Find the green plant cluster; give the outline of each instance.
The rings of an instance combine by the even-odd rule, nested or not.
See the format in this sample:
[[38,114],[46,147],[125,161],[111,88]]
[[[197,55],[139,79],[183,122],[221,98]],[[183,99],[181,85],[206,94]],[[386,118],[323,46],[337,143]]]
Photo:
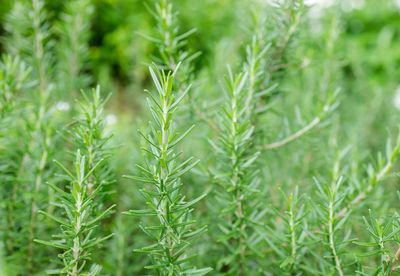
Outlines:
[[1,23],[0,96],[0,276],[35,275],[166,275],[400,275],[400,227],[398,178],[400,87],[399,1],[360,1],[251,0],[201,1],[165,0],[79,0],[57,1],[33,0],[1,1],[0,5]]

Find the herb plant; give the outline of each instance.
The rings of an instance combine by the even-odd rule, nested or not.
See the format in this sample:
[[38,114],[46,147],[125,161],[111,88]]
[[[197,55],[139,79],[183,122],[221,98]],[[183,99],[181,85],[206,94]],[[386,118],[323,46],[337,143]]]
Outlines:
[[159,71],[157,67],[149,69],[157,90],[158,95],[154,96],[149,93],[149,106],[153,116],[154,126],[150,124],[150,134],[141,134],[148,144],[145,167],[137,165],[145,177],[126,176],[131,179],[151,184],[153,189],[140,189],[141,193],[150,209],[132,210],[126,214],[137,216],[148,216],[157,218],[158,224],[149,226],[141,225],[142,230],[152,239],[153,244],[136,251],[150,254],[153,264],[146,267],[155,270],[158,275],[203,275],[210,271],[210,268],[197,269],[188,263],[193,256],[188,254],[187,250],[193,240],[204,233],[208,227],[204,226],[197,229],[191,229],[196,222],[190,218],[191,207],[207,195],[204,194],[195,199],[187,201],[181,191],[183,186],[179,178],[198,163],[190,158],[182,162],[178,162],[181,154],[175,150],[179,142],[189,133],[191,129],[179,135],[174,127],[173,115],[182,99],[189,90],[190,86],[179,97],[173,89],[173,81],[180,64],[173,72]]
[[393,132],[398,128],[400,106],[398,21],[399,1],[366,1],[346,0],[324,1],[297,0],[199,1],[167,0],[128,1],[75,0],[59,1],[37,0],[0,1],[0,276],[69,275],[288,275],[398,275],[400,271],[400,229],[398,180],[400,140]]

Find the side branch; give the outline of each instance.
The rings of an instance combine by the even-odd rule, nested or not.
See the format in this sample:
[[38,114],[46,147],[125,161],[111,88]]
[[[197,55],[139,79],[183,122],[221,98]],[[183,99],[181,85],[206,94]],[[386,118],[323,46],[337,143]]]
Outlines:
[[270,144],[264,146],[261,148],[267,150],[277,148],[287,144],[288,143],[294,140],[303,135],[320,123],[321,119],[319,116],[317,116],[308,124],[304,127],[293,134],[289,136],[282,140],[274,142]]
[[392,166],[392,162],[389,160],[385,166],[380,170],[376,177],[375,181],[371,182],[370,183],[368,187],[348,204],[348,206],[344,208],[339,212],[338,213],[336,217],[337,218],[344,216],[347,212],[350,209],[360,201],[364,199],[371,190],[372,190],[376,183],[380,182],[385,175],[389,172]]

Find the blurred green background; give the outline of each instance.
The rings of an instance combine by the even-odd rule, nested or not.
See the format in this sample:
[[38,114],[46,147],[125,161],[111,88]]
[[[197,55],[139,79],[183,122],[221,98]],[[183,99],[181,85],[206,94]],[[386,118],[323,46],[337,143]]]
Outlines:
[[[400,22],[398,1],[351,0],[339,2],[341,35],[336,42],[334,57],[339,63],[341,79],[337,86],[342,87],[347,98],[343,105],[358,103],[344,113],[346,120],[362,113],[362,120],[375,127],[392,109],[393,97],[385,98],[380,95],[393,96],[398,84],[399,42],[399,29]],[[119,98],[118,110],[126,112],[135,111],[131,108],[136,102],[136,95],[142,93],[144,87],[148,87],[147,65],[156,51],[155,46],[136,33],[152,35],[155,22],[146,5],[153,6],[156,1],[124,0],[93,0],[95,14],[92,21],[90,38],[91,74],[95,77],[93,83],[100,83],[114,93],[114,102]],[[242,51],[236,51],[244,45],[245,28],[253,2],[260,2],[256,0],[242,1],[230,0],[180,1],[174,0],[173,3],[181,33],[194,28],[198,29],[190,38],[188,47],[201,52],[201,57],[195,60],[195,69],[198,74],[203,70],[212,70],[215,79],[221,79],[228,62],[232,65],[241,60]],[[304,55],[295,57],[310,60],[312,65],[322,62],[318,57],[318,47],[323,47],[321,38],[327,33],[327,22],[323,20],[327,12],[320,7],[331,7],[326,4],[336,1],[307,1],[317,7],[310,10],[304,20],[299,39],[303,39],[296,50]],[[56,20],[62,10],[64,1],[52,0],[46,2],[52,19]],[[4,17],[13,5],[13,0],[0,0],[0,23],[4,23]],[[391,108],[385,108],[376,113],[368,103],[381,106],[387,103]],[[369,110],[367,117],[359,108]],[[368,135],[369,139],[377,141],[379,137],[374,138]],[[4,37],[4,30],[1,26],[0,33]]]

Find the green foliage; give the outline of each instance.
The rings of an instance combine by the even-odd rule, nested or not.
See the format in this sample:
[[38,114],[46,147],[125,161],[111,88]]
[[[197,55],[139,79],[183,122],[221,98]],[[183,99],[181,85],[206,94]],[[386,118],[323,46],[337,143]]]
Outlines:
[[150,124],[150,134],[141,134],[148,144],[146,151],[145,166],[138,166],[144,177],[127,176],[127,178],[151,184],[152,189],[141,189],[140,191],[150,209],[132,210],[127,213],[128,215],[157,217],[158,223],[154,225],[141,225],[142,230],[150,237],[154,243],[135,251],[149,254],[153,264],[145,268],[156,270],[157,275],[203,275],[210,271],[210,268],[197,269],[188,263],[194,256],[188,254],[187,250],[193,241],[207,230],[206,225],[196,230],[192,229],[195,221],[191,219],[192,206],[206,196],[206,193],[195,199],[187,201],[182,193],[182,186],[181,177],[198,163],[190,158],[182,162],[178,162],[181,154],[175,150],[179,142],[189,133],[191,129],[182,134],[177,134],[173,120],[173,116],[181,101],[190,88],[190,85],[182,95],[177,95],[173,88],[173,81],[180,64],[173,72],[160,71],[155,67],[149,69],[157,90],[157,95],[153,96],[149,93],[149,107],[152,113],[154,125]]
[[69,132],[75,143],[75,147],[80,149],[83,155],[86,156],[89,168],[93,167],[100,162],[102,163],[97,170],[93,172],[89,179],[87,190],[89,195],[100,185],[110,185],[113,181],[112,176],[112,172],[107,164],[109,158],[112,152],[110,141],[113,135],[106,130],[104,108],[109,97],[104,100],[101,98],[99,85],[95,89],[92,90],[92,97],[90,98],[86,93],[82,93],[84,100],[80,105],[80,109],[81,117],[73,125],[73,130]]
[[[63,269],[48,271],[53,274],[82,275],[87,269],[86,262],[90,261],[93,248],[113,236],[98,237],[97,223],[112,211],[115,204],[102,211],[98,194],[104,193],[103,185],[111,183],[110,170],[106,163],[110,155],[107,145],[111,136],[105,133],[103,122],[103,110],[105,102],[101,99],[99,86],[92,93],[92,101],[84,93],[85,101],[81,107],[82,119],[78,120],[72,133],[77,151],[75,155],[75,175],[59,162],[55,161],[60,168],[66,173],[66,177],[70,183],[69,188],[65,189],[49,184],[57,195],[56,204],[66,213],[61,217],[43,211],[39,212],[60,225],[62,233],[52,236],[58,240],[47,241],[34,240],[39,243],[61,249],[63,253],[59,255],[63,262]],[[90,275],[95,275],[102,269],[98,264],[90,267]]]
[[380,258],[380,264],[377,268],[373,273],[373,275],[390,275],[393,270],[398,269],[393,266],[397,261],[398,257],[399,257],[397,252],[395,257],[387,246],[388,241],[389,242],[397,241],[396,236],[400,229],[392,224],[396,216],[392,216],[387,223],[382,224],[375,218],[369,209],[369,222],[364,216],[363,218],[369,234],[372,238],[373,242],[368,243],[364,242],[357,242],[356,244],[366,247],[371,247],[375,249],[363,255],[365,256],[378,255]]
[[1,64],[0,78],[1,94],[0,116],[3,118],[7,116],[7,113],[11,112],[14,106],[15,102],[15,98],[20,90],[28,87],[27,80],[31,71],[30,69],[26,67],[25,63],[21,61],[18,57],[15,58],[11,56],[3,56]]
[[9,51],[16,55],[20,55],[33,70],[28,79],[34,84],[23,90],[24,94],[18,96],[23,98],[30,103],[20,107],[19,114],[9,123],[13,125],[16,140],[9,146],[13,150],[5,152],[7,157],[14,161],[8,173],[9,177],[10,195],[8,204],[8,230],[19,234],[9,238],[8,246],[11,256],[17,256],[23,252],[26,256],[26,260],[22,264],[20,258],[15,259],[17,267],[29,273],[35,268],[33,237],[45,229],[42,225],[37,224],[37,210],[44,207],[44,201],[49,195],[43,182],[50,176],[53,167],[47,164],[54,152],[56,143],[56,136],[54,132],[53,110],[49,107],[50,94],[53,87],[50,83],[51,74],[49,68],[51,62],[51,54],[47,51],[50,46],[49,39],[50,33],[46,24],[47,14],[41,1],[33,1],[31,2],[16,2],[9,18],[9,25],[5,27],[12,35],[6,46],[13,50]]
[[6,270],[5,263],[5,252],[11,252],[15,245],[19,243],[18,239],[19,235],[17,233],[13,233],[12,229],[17,229],[13,219],[15,209],[21,203],[20,199],[16,202],[16,187],[12,185],[16,178],[16,169],[18,169],[18,159],[13,162],[11,158],[19,158],[18,153],[15,152],[16,142],[9,138],[15,138],[14,134],[18,133],[15,129],[15,117],[19,114],[21,106],[17,100],[21,89],[29,89],[30,85],[27,80],[31,70],[18,58],[14,58],[11,56],[4,56],[0,65],[0,81],[1,105],[0,124],[1,128],[0,135],[0,144],[1,160],[0,164],[1,178],[2,185],[0,189],[1,209],[0,208],[1,224],[0,228],[1,244],[1,257],[5,272]]
[[225,257],[220,261],[222,265],[229,266],[229,272],[232,274],[238,273],[242,276],[249,272],[249,259],[246,255],[257,254],[257,248],[258,238],[254,230],[257,220],[263,216],[264,211],[260,211],[260,203],[255,200],[255,195],[259,192],[258,187],[260,183],[257,177],[257,171],[253,166],[260,152],[251,153],[252,140],[251,139],[254,131],[254,127],[250,125],[250,118],[246,113],[250,107],[246,105],[249,96],[247,92],[247,74],[242,73],[234,77],[231,74],[226,80],[227,92],[229,99],[227,105],[223,107],[220,122],[221,133],[219,139],[221,145],[216,145],[212,143],[219,156],[221,157],[220,162],[221,167],[214,177],[217,184],[220,185],[220,189],[216,190],[216,201],[220,207],[217,214],[222,217],[218,224],[221,234],[218,240],[228,249]]
[[[73,275],[396,275],[400,273],[398,182],[400,139],[391,133],[399,124],[400,95],[399,80],[399,1],[305,1],[301,0],[265,1],[254,0],[196,1],[174,0],[76,0],[60,1],[38,0],[0,1],[0,254],[0,276],[57,274]],[[156,91],[141,93],[153,84]],[[97,87],[88,93],[79,94],[91,86]]]
[[[108,214],[114,206],[110,207],[97,217],[91,218],[90,213],[94,198],[100,190],[101,186],[89,193],[89,178],[101,163],[101,161],[89,168],[89,172],[85,171],[86,163],[85,156],[81,156],[79,149],[76,154],[76,160],[75,164],[76,170],[75,175],[65,168],[62,164],[57,162],[57,164],[66,174],[70,179],[70,193],[67,193],[61,189],[54,186],[51,186],[58,194],[57,202],[64,210],[66,214],[66,219],[57,217],[45,212],[39,212],[58,223],[62,230],[62,234],[52,236],[59,239],[50,241],[34,240],[39,243],[61,249],[64,253],[59,255],[63,261],[64,269],[53,271],[47,271],[51,274],[57,274],[80,275],[85,273],[85,262],[90,259],[90,253],[87,252],[93,247],[99,244],[112,236],[100,237],[92,237],[92,233],[98,221]],[[99,265],[91,266],[89,275],[96,275],[100,270]]]
[[337,214],[341,207],[342,202],[345,198],[345,194],[340,190],[343,180],[340,176],[337,180],[335,178],[331,186],[327,185],[323,188],[317,181],[317,186],[320,193],[320,198],[323,203],[316,209],[322,226],[323,226],[322,233],[325,237],[320,242],[330,250],[330,257],[332,260],[332,266],[336,269],[336,273],[343,276],[343,262],[340,257],[341,250],[346,244],[346,236],[344,241],[337,241],[336,234],[341,228],[348,218],[348,213],[344,216],[338,216]]
[[58,88],[62,94],[70,94],[73,99],[79,90],[87,87],[91,80],[90,76],[86,73],[89,68],[89,51],[88,43],[90,34],[89,31],[93,7],[89,1],[85,0],[83,1],[67,1],[65,5],[65,11],[60,16],[60,22],[56,27],[57,35],[61,38],[57,48],[58,61],[57,76],[57,80]]
[[[307,226],[305,218],[307,214],[305,204],[301,202],[306,198],[299,195],[298,187],[296,187],[294,193],[291,193],[288,197],[282,192],[282,197],[285,202],[287,210],[286,210],[284,215],[280,214],[278,210],[276,210],[278,216],[281,217],[284,222],[286,230],[284,235],[281,239],[283,245],[285,243],[290,245],[284,248],[283,252],[274,246],[274,250],[281,256],[283,260],[279,267],[289,271],[296,271],[298,263],[297,261],[305,254],[306,244],[304,241],[307,234]],[[268,235],[274,235],[274,231],[271,229]],[[264,237],[268,240],[268,238]]]

